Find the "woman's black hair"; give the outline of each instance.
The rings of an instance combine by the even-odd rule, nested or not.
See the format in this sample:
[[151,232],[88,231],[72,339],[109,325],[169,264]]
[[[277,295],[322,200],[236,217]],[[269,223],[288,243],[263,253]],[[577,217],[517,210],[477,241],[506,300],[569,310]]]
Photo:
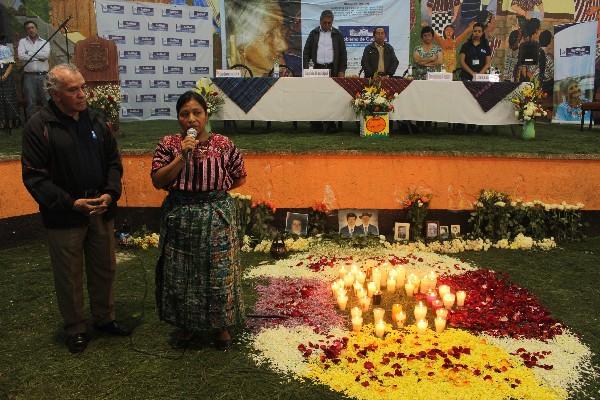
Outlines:
[[521,39],[521,32],[518,30],[513,30],[510,34],[508,40],[509,46],[512,50],[518,44]]
[[181,108],[191,100],[196,100],[207,113],[207,105],[206,101],[203,96],[194,91],[187,91],[181,95],[177,101],[176,106],[177,116]]
[[552,34],[549,30],[545,30],[541,32],[539,36],[539,43],[540,47],[545,47],[549,45],[552,40]]
[[[484,42],[484,41],[487,42],[487,39],[485,33],[485,26],[481,23],[478,22],[474,24],[472,28],[473,30],[477,27],[480,27],[482,30],[482,34],[481,41]],[[470,39],[471,41],[472,39],[472,35]]]
[[431,33],[433,37],[434,33],[432,27],[428,26],[424,26],[421,30],[421,32],[420,37],[423,38],[424,34],[429,33]]

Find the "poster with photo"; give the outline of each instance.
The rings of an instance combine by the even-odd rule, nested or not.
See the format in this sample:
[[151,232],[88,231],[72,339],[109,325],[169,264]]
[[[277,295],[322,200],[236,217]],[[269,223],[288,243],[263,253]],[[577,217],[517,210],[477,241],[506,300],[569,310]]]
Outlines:
[[286,219],[286,232],[287,232],[293,235],[302,236],[307,236],[308,226],[308,214],[295,213],[291,212],[287,212]]
[[378,211],[373,210],[347,209],[338,211],[339,232],[342,237],[349,238],[360,236],[379,236],[378,219]]

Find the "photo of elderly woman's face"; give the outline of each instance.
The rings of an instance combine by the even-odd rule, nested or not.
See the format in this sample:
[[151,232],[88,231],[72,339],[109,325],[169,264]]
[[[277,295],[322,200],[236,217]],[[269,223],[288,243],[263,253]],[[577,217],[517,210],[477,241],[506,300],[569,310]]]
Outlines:
[[278,6],[272,6],[273,13],[268,15],[263,24],[263,31],[258,34],[253,41],[247,44],[243,50],[246,64],[253,72],[263,73],[268,73],[273,66],[273,60],[279,57],[279,62],[283,64],[283,54],[287,49],[287,43],[285,39],[285,34],[283,26],[283,17]]

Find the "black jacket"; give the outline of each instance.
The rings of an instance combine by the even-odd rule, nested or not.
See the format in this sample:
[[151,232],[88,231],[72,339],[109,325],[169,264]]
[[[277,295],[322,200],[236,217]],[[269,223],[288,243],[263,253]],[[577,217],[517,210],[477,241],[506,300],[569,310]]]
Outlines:
[[[44,224],[46,228],[67,228],[85,226],[89,221],[88,217],[72,209],[74,201],[85,196],[85,191],[93,188],[79,187],[78,172],[86,168],[86,163],[77,153],[77,136],[62,123],[49,104],[32,116],[25,126],[23,133],[22,158],[22,176],[26,188],[38,203]],[[103,116],[95,110],[88,109],[91,124],[97,138],[102,170],[104,175],[104,183],[93,197],[106,193],[110,194],[113,200],[108,210],[104,215],[105,219],[113,218],[116,210],[116,203],[121,194],[122,164],[116,141],[109,129]]]
[[[341,33],[338,29],[332,27],[332,41],[334,57],[333,58],[333,67],[331,72],[332,76],[336,76],[341,72],[345,72],[347,68],[347,53],[344,39]],[[320,33],[320,27],[317,27],[310,32],[306,41],[303,52],[303,68],[308,69],[309,60],[313,59],[313,63],[317,63],[317,52]]]
[[[364,76],[367,78],[373,77],[377,71],[379,62],[379,53],[374,41],[364,49],[363,55],[361,61],[361,65],[364,72]],[[399,64],[399,62],[395,54],[393,47],[388,43],[384,43],[384,59],[385,75],[390,76],[394,75]]]

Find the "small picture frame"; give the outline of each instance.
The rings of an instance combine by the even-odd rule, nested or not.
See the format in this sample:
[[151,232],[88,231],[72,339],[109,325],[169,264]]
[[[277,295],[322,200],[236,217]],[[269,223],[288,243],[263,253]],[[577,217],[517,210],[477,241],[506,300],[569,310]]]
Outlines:
[[440,240],[445,241],[443,240],[448,240],[450,239],[450,235],[449,226],[445,225],[439,227],[439,236]]
[[394,232],[394,240],[397,241],[409,241],[410,237],[410,223],[401,223],[397,222],[395,223]]
[[287,212],[286,219],[286,232],[293,235],[300,236],[307,236],[308,224],[308,214],[304,214],[289,212]]
[[459,225],[451,225],[450,228],[450,237],[453,239],[461,237],[461,226]]
[[439,221],[426,221],[426,240],[431,241],[433,241],[438,240],[439,234]]

